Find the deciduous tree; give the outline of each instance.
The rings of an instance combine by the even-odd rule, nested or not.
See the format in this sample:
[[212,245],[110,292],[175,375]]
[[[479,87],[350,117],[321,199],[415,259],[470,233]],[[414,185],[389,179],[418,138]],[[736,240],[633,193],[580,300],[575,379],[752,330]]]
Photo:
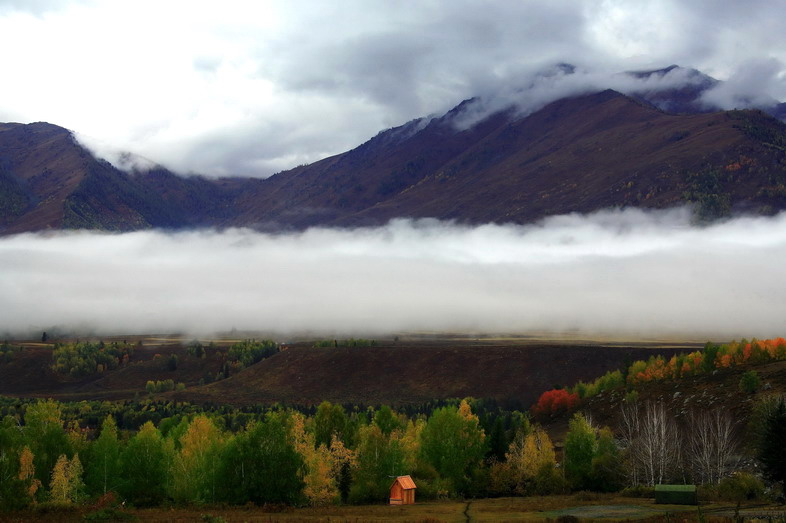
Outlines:
[[124,496],[135,504],[145,506],[158,504],[165,498],[169,478],[168,474],[173,452],[171,443],[163,439],[158,429],[150,422],[146,422],[129,442],[121,456],[121,473],[123,480],[120,490]]
[[566,437],[564,451],[564,468],[566,478],[573,488],[581,490],[591,488],[592,460],[596,452],[596,440],[595,431],[582,413],[576,413],[569,422],[569,429]]
[[263,422],[252,422],[245,431],[241,432],[228,443],[223,454],[221,478],[221,496],[223,500],[233,503],[244,503],[250,501],[256,503],[277,503],[296,504],[301,501],[303,487],[304,465],[303,458],[295,449],[290,437],[288,421],[284,413],[270,413]]
[[221,432],[216,426],[211,419],[204,415],[198,415],[190,422],[186,431],[179,439],[180,447],[174,457],[172,469],[172,492],[175,500],[200,503],[215,502],[218,483],[218,474],[223,438]]
[[102,424],[100,435],[92,445],[89,450],[85,474],[85,482],[89,493],[96,494],[105,494],[118,488],[120,481],[120,463],[121,445],[118,439],[116,422],[111,415],[106,417]]
[[421,434],[421,455],[426,462],[432,465],[442,478],[450,481],[455,492],[462,493],[468,488],[472,470],[479,465],[486,451],[483,431],[480,427],[477,417],[472,414],[467,402],[463,401],[459,407],[443,407],[433,412]]

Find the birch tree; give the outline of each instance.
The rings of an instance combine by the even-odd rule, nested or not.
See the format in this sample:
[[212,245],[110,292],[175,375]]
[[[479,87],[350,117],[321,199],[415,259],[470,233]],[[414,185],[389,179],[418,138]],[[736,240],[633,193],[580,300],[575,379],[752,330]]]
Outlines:
[[623,405],[620,433],[623,439],[630,472],[631,484],[645,484],[653,486],[664,482],[677,468],[681,452],[679,435],[675,421],[668,413],[662,402],[645,404],[643,408],[637,402]]
[[718,409],[709,412],[705,412],[692,416],[690,423],[690,432],[686,439],[688,443],[689,459],[695,478],[704,484],[716,484],[732,470],[739,460],[736,456],[738,447],[735,437],[735,425],[730,415]]

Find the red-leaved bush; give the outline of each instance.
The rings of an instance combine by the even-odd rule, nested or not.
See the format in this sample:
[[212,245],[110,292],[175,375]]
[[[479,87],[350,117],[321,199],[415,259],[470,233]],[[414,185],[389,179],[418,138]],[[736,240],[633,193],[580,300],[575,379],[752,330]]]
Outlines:
[[571,410],[577,406],[580,400],[578,393],[571,394],[567,389],[553,389],[543,393],[531,410],[533,414],[538,417],[548,417]]

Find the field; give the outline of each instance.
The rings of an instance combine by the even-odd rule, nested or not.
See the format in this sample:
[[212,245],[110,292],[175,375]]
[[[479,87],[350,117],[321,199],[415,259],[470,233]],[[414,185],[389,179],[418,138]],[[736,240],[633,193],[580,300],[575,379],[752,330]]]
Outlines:
[[[561,341],[557,342],[522,338],[414,337],[378,340],[374,347],[343,347],[315,348],[312,341],[287,344],[282,352],[218,381],[213,381],[225,361],[227,347],[237,340],[225,338],[213,340],[216,346],[202,359],[188,354],[186,347],[189,340],[174,336],[127,336],[102,339],[107,343],[118,341],[139,344],[127,366],[77,380],[58,375],[50,369],[52,344],[31,341],[19,342],[24,348],[13,360],[0,366],[0,394],[9,396],[50,397],[61,400],[124,400],[145,395],[146,381],[171,379],[186,384],[186,390],[160,394],[156,396],[192,402],[240,405],[264,404],[315,405],[324,400],[342,404],[365,405],[387,404],[397,406],[450,398],[472,397],[493,399],[508,406],[528,408],[545,389],[589,379],[655,353],[668,354],[696,349],[697,343]],[[166,359],[172,355],[178,356],[177,369],[167,368]]]
[[[409,506],[369,505],[357,506],[338,506],[315,508],[267,507],[206,507],[118,510],[131,520],[180,522],[201,520],[210,521],[209,517],[222,518],[228,522],[329,522],[333,521],[364,522],[413,522],[446,523],[461,522],[552,521],[562,516],[575,516],[583,520],[620,521],[674,521],[675,517],[680,521],[700,521],[700,514],[697,506],[657,505],[650,499],[627,498],[609,494],[578,493],[573,495],[424,502]],[[98,511],[88,508],[69,511],[37,512],[31,511],[7,515],[6,521],[84,521],[85,516]],[[728,504],[701,505],[701,515],[708,521],[732,521],[736,507]],[[743,516],[768,515],[774,518],[783,517],[786,509],[775,506],[748,505],[740,508],[739,514]]]

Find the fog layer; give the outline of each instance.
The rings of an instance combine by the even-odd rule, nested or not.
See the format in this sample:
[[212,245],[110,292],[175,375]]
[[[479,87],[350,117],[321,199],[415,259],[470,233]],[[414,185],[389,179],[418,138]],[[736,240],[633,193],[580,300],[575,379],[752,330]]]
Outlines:
[[398,220],[384,227],[359,229],[312,229],[298,234],[270,235],[242,229],[175,233],[145,232],[114,234],[79,232],[7,237],[0,240],[0,334],[34,332],[58,326],[62,328],[92,328],[108,333],[188,332],[205,333],[235,329],[297,334],[378,335],[408,331],[511,333],[550,332],[615,333],[629,335],[691,335],[718,338],[786,335],[786,318],[783,307],[786,285],[786,214],[771,218],[742,218],[706,228],[692,228],[688,209],[649,213],[633,210],[553,217],[533,226],[461,226],[445,222]]

